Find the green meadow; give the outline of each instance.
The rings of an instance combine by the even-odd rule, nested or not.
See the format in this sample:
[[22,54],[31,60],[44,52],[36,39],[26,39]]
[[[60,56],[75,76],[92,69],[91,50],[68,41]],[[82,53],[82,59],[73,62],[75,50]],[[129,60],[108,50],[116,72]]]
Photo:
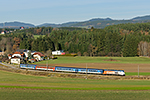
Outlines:
[[40,36],[44,37],[46,35],[34,35],[35,40],[36,39],[40,37]]
[[[52,60],[48,60],[34,63],[37,64],[46,64],[48,62],[50,64],[56,64],[71,63],[116,63],[131,64],[150,64],[150,58],[148,57],[82,57],[78,56],[74,57],[70,57],[58,56],[58,59]],[[117,60],[115,61],[108,61],[112,59],[113,60]]]
[[56,100],[69,100],[67,99],[75,100],[79,99],[82,100],[86,100],[84,99],[91,100],[98,100],[102,99],[111,100],[120,100],[118,99],[125,100],[129,100],[127,99],[134,100],[132,99],[140,100],[144,98],[144,100],[148,100],[150,97],[150,80],[96,80],[88,79],[68,78],[64,78],[48,77],[36,76],[26,75],[8,72],[2,71],[0,71],[0,100],[32,100],[39,100],[37,99],[46,100],[51,100],[49,99]]

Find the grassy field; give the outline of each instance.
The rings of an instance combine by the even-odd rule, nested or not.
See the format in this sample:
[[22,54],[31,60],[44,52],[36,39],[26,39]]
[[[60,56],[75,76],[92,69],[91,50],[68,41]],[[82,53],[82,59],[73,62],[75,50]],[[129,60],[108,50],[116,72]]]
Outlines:
[[[126,72],[126,74],[125,72],[126,76],[137,75],[138,75],[138,72]],[[150,75],[150,72],[139,72],[139,75],[145,76]]]
[[140,100],[144,98],[144,100],[148,100],[150,97],[150,80],[96,80],[88,79],[68,78],[45,77],[25,75],[13,73],[2,71],[0,71],[0,100],[28,100],[32,99],[33,100],[41,99],[44,100],[51,100],[49,99],[58,100],[68,100],[66,99],[76,100],[78,99],[83,100],[87,99],[88,100],[97,100],[102,99],[111,100],[115,100],[119,99],[123,100],[127,99],[134,100],[132,99]]
[[140,75],[150,75],[150,58],[148,57],[78,57],[80,56],[74,57],[68,57],[58,56],[58,59],[53,60],[49,60],[33,63],[36,64],[42,65],[46,65],[48,64],[50,66],[58,66],[75,67],[86,68],[86,64],[88,68],[92,68],[105,69],[121,69],[125,71],[126,73],[126,75],[138,75],[138,67],[139,65],[139,69]]
[[[68,57],[58,56],[58,59],[54,60],[48,60],[48,63],[52,64],[56,64],[69,63],[116,63],[120,64],[118,63],[125,64],[132,64],[130,63],[135,64],[150,64],[150,58],[146,57],[78,57],[80,56],[74,57]],[[34,64],[46,64],[47,61],[43,61],[41,62],[37,62]],[[113,61],[109,61],[110,59],[115,60]]]
[[35,40],[36,39],[41,36],[44,37],[46,35],[34,35]]

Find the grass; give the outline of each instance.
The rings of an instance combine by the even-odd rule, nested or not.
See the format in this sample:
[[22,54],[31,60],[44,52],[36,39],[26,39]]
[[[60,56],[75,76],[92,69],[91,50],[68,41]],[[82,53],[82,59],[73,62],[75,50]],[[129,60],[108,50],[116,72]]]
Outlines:
[[[55,64],[71,63],[118,63],[129,64],[133,63],[131,64],[150,64],[150,58],[146,57],[78,57],[80,56],[74,57],[64,57],[58,56],[58,59],[54,60],[49,60],[48,59],[48,63]],[[47,61],[42,61],[41,62],[37,62],[34,64],[45,64]],[[117,60],[115,61],[106,61],[104,60],[108,60],[110,59]]]
[[[3,71],[0,71],[0,100],[36,100],[40,99],[45,100],[51,100],[49,99],[56,100],[79,100],[99,100],[103,99],[110,100],[141,100],[141,99],[148,100],[150,97],[150,80],[95,80],[89,79],[67,78],[45,77],[35,76],[25,75],[14,73],[7,72]],[[93,57],[58,57],[58,59],[54,60],[48,60],[48,63],[54,64],[69,63],[121,63],[128,64],[133,63],[138,64],[136,63],[143,64],[150,64],[150,59],[145,57]],[[138,75],[138,74],[137,72],[126,72],[126,75]],[[149,75],[149,73],[147,72],[140,72],[139,75]],[[46,64],[47,61],[36,62],[35,64]],[[103,61],[106,60],[110,60],[108,59],[113,59],[118,61]]]
[[150,80],[96,80],[88,79],[68,78],[67,78],[45,77],[25,75],[14,73],[7,72],[3,71],[0,71],[0,100],[27,100],[31,100],[29,99],[35,100],[39,99],[46,100],[51,100],[49,99],[58,100],[65,100],[69,99],[74,100],[80,99],[81,100],[85,99],[89,100],[93,99],[94,100],[105,99],[110,100],[114,99],[115,100],[119,99],[123,100],[124,99],[128,99],[132,100],[135,99],[139,100],[143,98],[145,99],[149,99],[150,97],[149,92],[150,94]]
[[[138,72],[125,72],[127,76],[130,75],[138,75]],[[139,75],[150,75],[150,72],[139,72]]]
[[1,96],[0,97],[1,100],[100,100],[104,99],[109,100],[143,100],[141,99],[148,100],[150,98],[150,94],[149,96],[150,91],[69,91],[51,90],[44,90],[46,91],[40,90],[23,90],[5,89],[1,89],[0,92]]
[[41,36],[44,37],[46,35],[34,35],[35,40],[36,39]]

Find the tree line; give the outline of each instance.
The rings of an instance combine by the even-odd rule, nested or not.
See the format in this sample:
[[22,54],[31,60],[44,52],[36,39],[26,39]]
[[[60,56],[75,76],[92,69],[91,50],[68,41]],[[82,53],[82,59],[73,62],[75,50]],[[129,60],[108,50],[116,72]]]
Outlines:
[[[149,56],[150,54],[150,49],[150,23],[137,23],[135,24],[129,23],[127,24],[122,24],[109,26],[103,29],[96,29],[92,27],[91,29],[71,30],[73,29],[69,30],[68,28],[64,29],[55,29],[51,27],[44,27],[32,28],[23,30],[19,30],[9,34],[3,35],[5,36],[0,36],[0,40],[1,50],[4,51],[11,52],[9,51],[14,51],[19,48],[20,49],[28,49],[34,51],[39,51],[45,53],[49,51],[59,50],[63,50],[67,53],[76,53],[80,56],[122,56],[126,57],[139,56]],[[33,38],[35,34],[41,35],[45,35],[46,36],[41,36],[37,38]]]

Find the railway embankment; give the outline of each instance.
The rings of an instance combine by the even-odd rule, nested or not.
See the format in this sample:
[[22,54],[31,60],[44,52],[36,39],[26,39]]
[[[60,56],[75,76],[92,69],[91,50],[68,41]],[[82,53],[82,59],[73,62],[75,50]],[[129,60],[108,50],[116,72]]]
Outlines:
[[21,69],[17,66],[16,65],[4,64],[1,63],[0,66],[0,70],[11,72],[22,74],[27,75],[32,75],[41,76],[50,77],[54,77],[69,78],[75,78],[90,79],[105,80],[150,80],[150,75],[143,75],[137,76],[138,75],[129,76],[131,75],[125,76],[118,76],[108,75],[104,75],[88,74],[72,73],[56,72],[47,71],[31,70],[25,69]]

